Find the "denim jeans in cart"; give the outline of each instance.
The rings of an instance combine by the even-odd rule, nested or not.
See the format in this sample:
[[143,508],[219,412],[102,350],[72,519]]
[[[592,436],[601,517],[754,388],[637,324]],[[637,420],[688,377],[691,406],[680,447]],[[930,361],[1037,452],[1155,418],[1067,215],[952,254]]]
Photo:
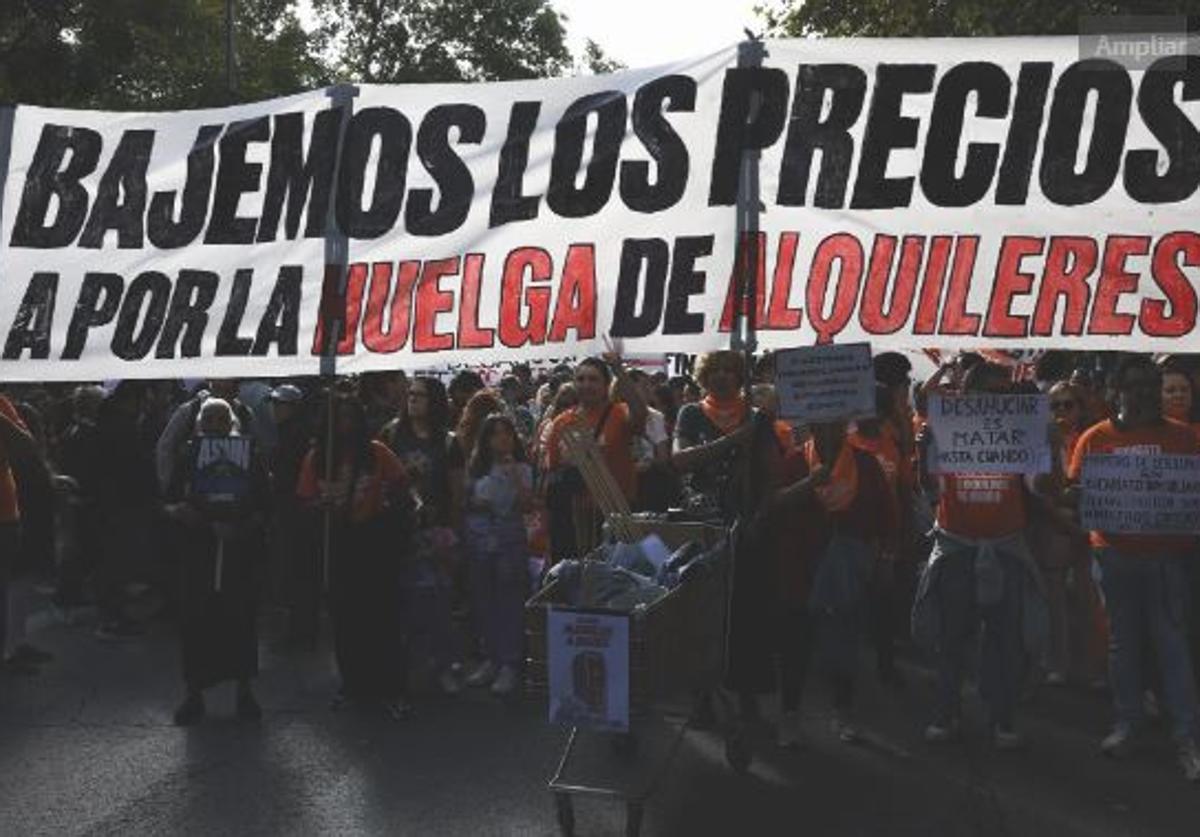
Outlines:
[[1136,727],[1143,721],[1143,670],[1142,651],[1145,631],[1149,631],[1162,673],[1165,705],[1170,715],[1173,734],[1177,740],[1195,734],[1196,710],[1196,689],[1188,646],[1189,592],[1185,561],[1198,559],[1193,555],[1134,554],[1105,547],[1095,549],[1094,554],[1110,623],[1110,676],[1118,724]]

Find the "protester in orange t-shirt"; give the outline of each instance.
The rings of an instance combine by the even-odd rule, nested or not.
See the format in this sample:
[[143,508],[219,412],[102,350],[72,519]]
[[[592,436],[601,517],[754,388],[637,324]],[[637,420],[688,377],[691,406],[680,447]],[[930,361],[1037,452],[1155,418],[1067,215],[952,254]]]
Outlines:
[[879,560],[874,568],[871,590],[872,639],[876,650],[877,673],[882,683],[895,686],[902,685],[902,676],[895,665],[895,643],[902,616],[907,610],[901,599],[901,588],[897,573],[906,571],[907,567],[898,567],[910,536],[907,511],[911,506],[911,487],[907,481],[906,457],[902,455],[896,440],[892,423],[886,419],[894,414],[894,390],[883,385],[876,385],[876,417],[858,421],[853,431],[846,436],[851,447],[874,456],[886,481],[885,504],[887,529],[892,534],[886,543],[882,543],[877,553]]
[[[960,690],[966,664],[968,647],[980,620],[983,626],[980,687],[989,711],[993,743],[999,749],[1014,749],[1023,743],[1013,724],[1022,672],[1022,599],[1033,580],[1029,576],[1035,569],[1022,533],[1027,521],[1027,494],[1021,476],[973,473],[929,475],[926,455],[932,436],[927,432],[921,441],[923,483],[938,496],[934,547],[921,585],[927,592],[917,601],[913,624],[932,625],[937,637],[922,637],[927,644],[932,644],[938,659],[939,686],[937,714],[924,735],[929,742],[941,742],[956,734],[960,716]],[[972,366],[963,383],[965,393],[1002,393],[1011,391],[1011,375],[1006,368],[982,360]]]
[[[567,477],[568,469],[574,467],[569,458],[564,433],[568,431],[584,434],[587,441],[593,441],[600,447],[603,460],[626,501],[632,503],[637,491],[636,467],[633,455],[633,440],[643,430],[648,412],[647,406],[638,389],[626,375],[619,352],[614,350],[602,358],[585,358],[576,368],[574,381],[577,404],[555,419],[546,439],[546,460],[549,471],[544,488],[550,524],[552,554],[555,558],[574,557],[591,544],[576,544],[584,529],[600,523],[594,502],[581,478]],[[609,392],[615,375],[615,393],[622,401],[614,401]]]
[[7,398],[0,394],[0,659],[7,652],[7,624],[9,615],[8,590],[9,579],[20,548],[20,511],[16,482],[11,465],[13,459],[30,458],[37,456],[35,445],[17,411]]
[[[1091,538],[1110,617],[1111,633],[1111,665],[1116,724],[1100,746],[1105,753],[1117,757],[1127,753],[1143,720],[1143,673],[1141,652],[1147,629],[1154,641],[1163,681],[1162,693],[1171,719],[1179,764],[1189,780],[1200,781],[1200,753],[1193,738],[1196,698],[1192,664],[1188,651],[1185,618],[1186,606],[1187,562],[1195,560],[1196,539],[1192,536],[1163,533],[1115,533],[1092,531]],[[1076,446],[1068,478],[1079,481],[1088,455],[1112,453],[1197,455],[1200,445],[1190,427],[1163,417],[1161,370],[1147,357],[1133,354],[1122,361],[1116,373],[1118,415],[1085,431]]]
[[406,560],[403,551],[414,501],[410,482],[400,461],[384,443],[371,439],[364,408],[356,398],[340,397],[335,407],[331,450],[327,445],[328,427],[318,432],[316,445],[303,462],[297,488],[298,498],[325,516],[316,532],[328,532],[328,581],[335,650],[342,685],[334,706],[350,701],[381,702],[389,716],[399,719],[411,713],[407,698],[407,663],[402,642],[403,624],[400,597],[402,574]]
[[8,450],[20,448],[25,443],[32,444],[32,440],[24,423],[11,401],[0,394],[0,525],[19,523],[20,513],[17,489]]

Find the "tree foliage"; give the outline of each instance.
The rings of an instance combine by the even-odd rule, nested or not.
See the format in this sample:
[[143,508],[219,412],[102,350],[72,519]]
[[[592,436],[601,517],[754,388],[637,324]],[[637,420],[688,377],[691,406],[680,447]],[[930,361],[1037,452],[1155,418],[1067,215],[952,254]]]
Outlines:
[[545,0],[312,0],[319,24],[308,32],[298,17],[299,0],[236,0],[235,48],[237,72],[234,92],[227,85],[225,66],[225,0],[0,0],[0,102],[111,109],[172,109],[221,105],[283,95],[341,80],[371,82],[461,81],[533,78],[561,74],[573,66],[561,19]]
[[235,53],[238,59],[237,92],[232,95],[226,81],[224,57],[225,0],[4,0],[0,5],[0,100],[46,105],[109,108],[174,108],[218,105],[293,92],[318,84],[328,77],[295,13],[295,0],[238,0],[235,33]]
[[914,37],[1078,34],[1081,18],[1093,16],[1132,15],[1188,15],[1200,11],[1200,3],[1195,0],[1135,0],[1131,2],[1105,2],[1099,0],[910,0],[789,0],[783,4],[761,11],[773,36],[794,37],[816,35],[832,37]]
[[322,22],[321,35],[334,53],[333,63],[338,77],[365,82],[464,81],[522,79],[558,75],[571,66],[571,55],[565,44],[562,20],[545,0],[313,0]]
[[626,69],[626,65],[620,61],[609,56],[598,43],[589,38],[585,42],[584,50],[579,62],[586,71],[597,75],[615,72]]

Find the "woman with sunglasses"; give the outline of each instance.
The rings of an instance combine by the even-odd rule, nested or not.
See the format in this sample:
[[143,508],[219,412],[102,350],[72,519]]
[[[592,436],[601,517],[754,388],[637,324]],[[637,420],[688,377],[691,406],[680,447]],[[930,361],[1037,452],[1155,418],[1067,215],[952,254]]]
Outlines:
[[[1090,682],[1102,673],[1096,669],[1103,664],[1103,650],[1095,648],[1097,641],[1094,629],[1095,609],[1098,605],[1090,576],[1090,553],[1083,533],[1069,531],[1056,521],[1038,518],[1032,527],[1031,537],[1034,552],[1045,579],[1050,626],[1049,656],[1046,662],[1046,684],[1054,686],[1064,686],[1072,673],[1077,673]],[[1066,381],[1059,381],[1050,388],[1048,398],[1058,444],[1058,455],[1063,467],[1070,463],[1078,439],[1087,426],[1085,418],[1085,395],[1080,388]]]

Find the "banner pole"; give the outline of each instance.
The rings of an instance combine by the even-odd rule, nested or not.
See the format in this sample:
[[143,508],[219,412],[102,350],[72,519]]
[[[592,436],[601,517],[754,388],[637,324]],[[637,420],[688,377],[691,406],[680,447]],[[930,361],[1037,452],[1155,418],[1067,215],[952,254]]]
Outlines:
[[3,225],[4,201],[11,151],[16,109],[16,105],[0,105],[0,229]]
[[[735,267],[738,271],[742,304],[738,310],[731,336],[731,349],[744,351],[746,363],[745,389],[748,400],[751,393],[753,355],[757,348],[757,302],[759,263],[759,251],[757,240],[760,224],[761,205],[759,176],[761,152],[756,149],[743,153],[740,164],[736,222]],[[747,31],[747,39],[739,43],[737,67],[742,68],[761,68],[765,52],[763,41]],[[761,95],[756,93],[751,105],[752,111],[762,106]]]
[[[320,373],[326,387],[326,422],[324,480],[327,487],[332,483],[334,472],[334,452],[335,392],[337,369],[337,348],[344,325],[344,305],[332,310],[326,304],[325,289],[332,277],[338,284],[338,299],[344,299],[347,277],[348,255],[348,238],[337,222],[335,196],[340,169],[341,153],[348,123],[353,112],[353,101],[359,90],[354,85],[343,83],[330,88],[325,92],[331,100],[331,108],[341,110],[341,118],[326,223],[324,242],[324,270],[321,305],[318,316],[326,318],[323,327],[324,342],[320,364]],[[332,540],[332,508],[326,505],[323,512],[323,527],[321,565],[321,590],[326,597],[329,593]],[[317,625],[319,629],[319,597]]]

